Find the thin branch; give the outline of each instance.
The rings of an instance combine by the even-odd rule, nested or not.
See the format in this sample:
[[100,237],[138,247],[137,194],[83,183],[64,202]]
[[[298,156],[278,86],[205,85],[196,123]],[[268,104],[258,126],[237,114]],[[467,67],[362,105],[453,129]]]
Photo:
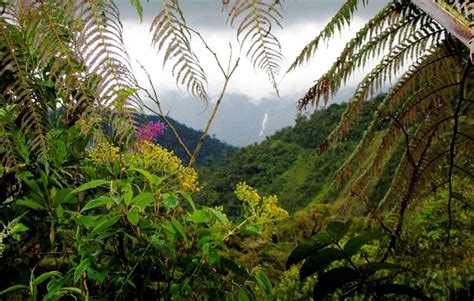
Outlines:
[[192,167],[193,166],[207,135],[208,132],[217,112],[225,94],[230,78],[238,66],[240,59],[241,58],[238,58],[235,63],[229,74],[226,74],[224,84],[222,88],[219,96],[215,105],[212,113],[210,117],[209,118],[204,131],[191,157],[189,162],[188,167]]
[[146,108],[155,114],[160,116],[166,124],[172,131],[178,142],[184,150],[187,156],[191,159],[192,155],[189,149],[181,138],[179,134],[173,124],[169,120],[166,115],[165,115],[158,97],[156,89],[153,83],[150,75],[146,69],[141,63],[137,61],[140,65],[146,76],[151,87],[153,91],[153,95],[152,96],[146,88],[138,87],[147,94],[148,98],[154,102],[158,109],[158,113],[150,107],[144,103],[144,107]]

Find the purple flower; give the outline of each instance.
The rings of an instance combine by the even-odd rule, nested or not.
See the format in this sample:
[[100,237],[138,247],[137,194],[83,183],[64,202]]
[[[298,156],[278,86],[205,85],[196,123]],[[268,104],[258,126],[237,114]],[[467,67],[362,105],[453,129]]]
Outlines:
[[137,142],[140,143],[147,142],[145,141],[152,142],[158,135],[163,134],[166,125],[160,122],[151,122],[147,124],[142,128],[137,130],[136,132],[137,138]]

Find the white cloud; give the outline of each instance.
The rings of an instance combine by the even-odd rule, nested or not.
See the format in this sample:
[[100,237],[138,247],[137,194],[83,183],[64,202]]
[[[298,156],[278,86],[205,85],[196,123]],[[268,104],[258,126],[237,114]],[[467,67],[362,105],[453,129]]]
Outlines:
[[[157,55],[151,44],[151,36],[148,29],[151,20],[146,19],[141,24],[138,19],[124,19],[124,40],[131,57],[138,78],[142,85],[147,86],[146,79],[135,60],[139,60],[148,70],[160,93],[179,90],[171,73],[171,63],[164,70],[162,62],[163,54]],[[293,97],[297,95],[302,96],[315,80],[327,70],[336,59],[338,54],[343,48],[345,44],[366,21],[362,19],[356,19],[350,29],[345,31],[338,37],[332,40],[329,48],[324,48],[319,51],[309,65],[287,74],[280,83],[280,93],[283,98]],[[228,92],[243,94],[256,102],[264,98],[276,98],[276,95],[264,72],[254,69],[251,64],[245,56],[245,51],[242,50],[240,64],[229,85]],[[284,55],[286,59],[282,69],[282,76],[292,61],[305,45],[320,31],[327,20],[322,20],[315,18],[286,24],[284,30],[275,31],[282,45]],[[229,26],[223,23],[221,27],[215,28],[207,26],[195,27],[196,30],[200,31],[208,43],[219,56],[223,64],[227,64],[229,52],[229,43],[231,43],[235,59],[240,49],[235,37],[235,30]],[[208,77],[209,86],[208,91],[212,101],[220,91],[223,79],[213,57],[204,47],[197,37],[193,39],[193,46],[200,59]],[[181,86],[181,93],[188,94]]]

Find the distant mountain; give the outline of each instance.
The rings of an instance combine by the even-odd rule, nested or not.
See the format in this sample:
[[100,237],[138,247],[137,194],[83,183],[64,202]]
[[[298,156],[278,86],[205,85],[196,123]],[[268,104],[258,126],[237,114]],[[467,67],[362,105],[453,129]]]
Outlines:
[[[204,166],[210,166],[220,162],[236,152],[238,148],[219,140],[212,136],[208,136],[205,141],[197,158],[196,165],[197,167]],[[196,130],[181,123],[172,118],[168,117],[168,119],[175,128],[189,149],[194,149],[202,135],[203,131]],[[173,150],[175,154],[183,160],[183,162],[187,162],[188,158],[184,150],[170,128],[166,128],[165,133],[156,140],[157,143],[170,150]],[[156,122],[158,121],[163,122],[162,117],[149,115],[146,118],[148,122]]]
[[[280,98],[277,97],[261,99],[258,103],[242,94],[233,93],[226,95],[212,124],[210,130],[210,134],[215,136],[221,140],[236,146],[244,146],[264,141],[266,137],[270,136],[278,130],[295,124],[295,118],[298,112],[297,110],[296,101],[300,95],[289,96]],[[195,129],[202,129],[206,123],[214,104],[212,98],[207,105],[191,97],[187,97],[177,93],[166,93],[161,96],[162,104],[168,114],[178,120]],[[337,103],[348,98],[352,90],[349,88],[340,92],[330,103]],[[313,111],[305,112],[307,115]]]

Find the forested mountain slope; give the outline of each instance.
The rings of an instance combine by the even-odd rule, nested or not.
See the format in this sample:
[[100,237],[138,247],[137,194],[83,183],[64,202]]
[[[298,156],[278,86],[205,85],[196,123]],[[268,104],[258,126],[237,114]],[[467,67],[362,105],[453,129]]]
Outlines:
[[[336,171],[355,148],[363,133],[367,127],[375,107],[373,102],[368,102],[358,120],[345,140],[337,146],[324,152],[318,153],[319,146],[327,136],[337,125],[347,105],[343,104],[334,104],[325,109],[316,111],[310,116],[298,115],[295,126],[282,129],[259,144],[255,144],[241,149],[218,165],[200,170],[200,180],[202,188],[199,198],[202,202],[211,205],[223,205],[232,213],[238,213],[240,204],[233,194],[233,189],[237,183],[243,181],[265,193],[278,195],[280,202],[284,208],[292,212],[302,208],[312,201],[317,199],[322,202],[328,202],[330,184]],[[335,192],[331,192],[333,197]]]
[[[238,148],[221,141],[217,138],[208,136],[203,144],[196,161],[196,166],[209,166],[218,163],[234,153]],[[168,117],[169,122],[173,125],[188,148],[194,149],[202,135],[202,131],[191,128],[179,122],[172,118]],[[177,138],[169,128],[165,128],[164,134],[156,138],[157,143],[174,152],[183,162],[187,162],[188,159],[184,150],[177,140]],[[145,118],[149,122],[163,122],[162,118],[158,116],[152,116],[150,115]]]

